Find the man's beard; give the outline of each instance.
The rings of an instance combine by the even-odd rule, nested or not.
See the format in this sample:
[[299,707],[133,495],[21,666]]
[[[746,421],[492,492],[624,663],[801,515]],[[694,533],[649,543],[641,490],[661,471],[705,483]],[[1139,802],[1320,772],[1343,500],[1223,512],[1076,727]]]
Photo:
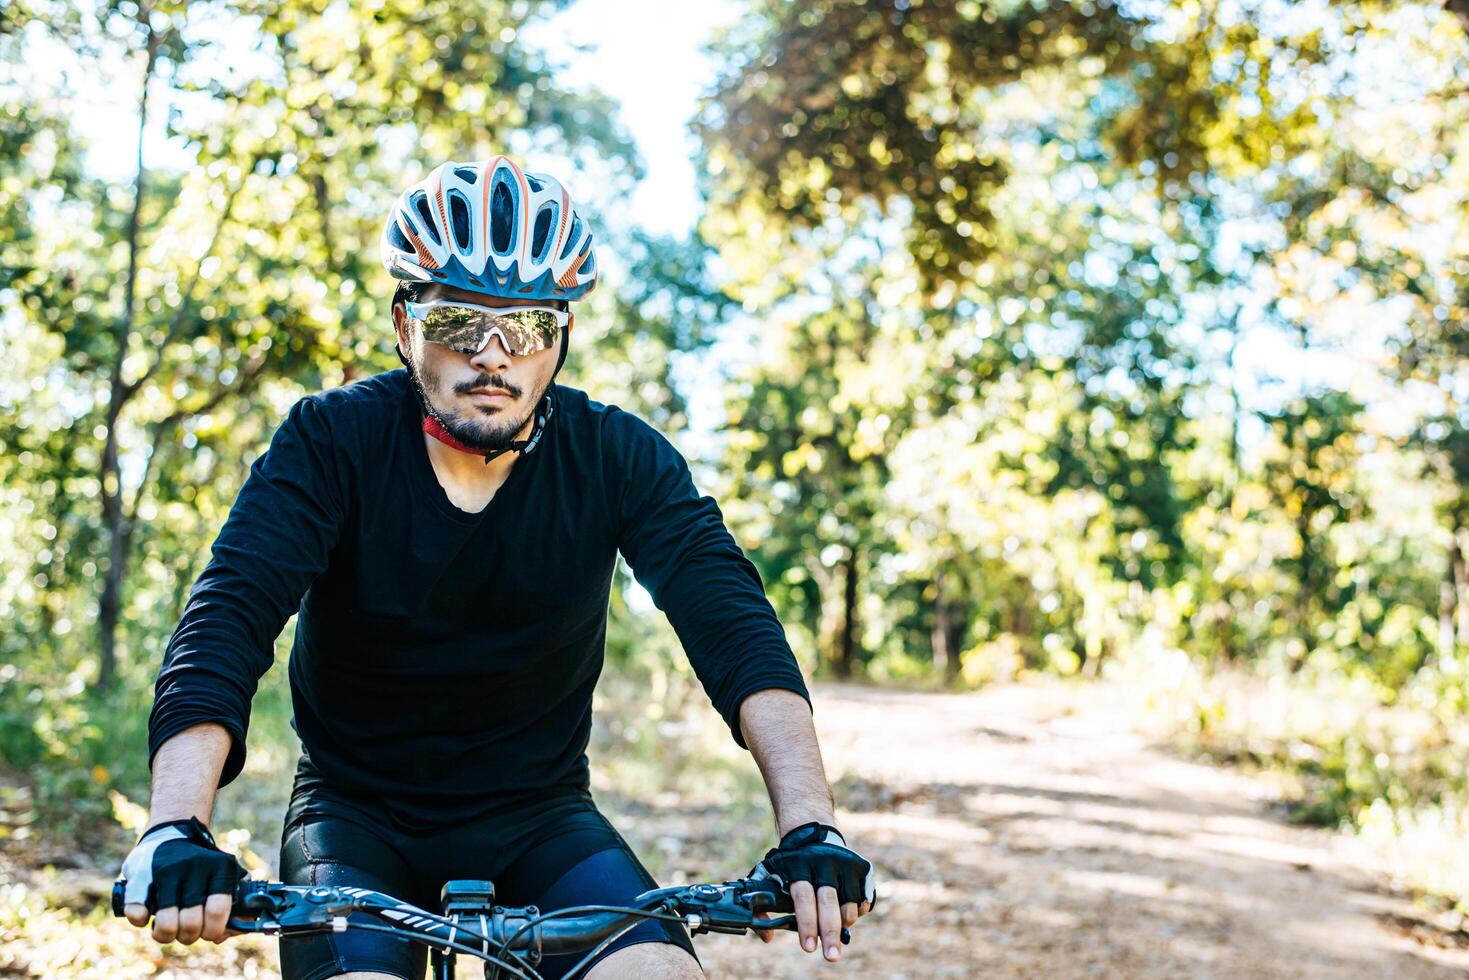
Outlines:
[[[545,391],[544,387],[530,402],[530,407],[522,417],[506,421],[503,411],[492,417],[483,415],[476,418],[465,418],[455,412],[439,410],[428,396],[427,389],[418,376],[418,369],[410,363],[408,369],[409,378],[417,390],[422,404],[450,436],[472,449],[486,453],[506,450],[530,420]],[[464,394],[475,388],[495,388],[505,390],[517,401],[524,390],[500,376],[482,373],[474,380],[459,386]],[[436,390],[440,387],[438,376],[430,371],[424,371],[430,387]]]

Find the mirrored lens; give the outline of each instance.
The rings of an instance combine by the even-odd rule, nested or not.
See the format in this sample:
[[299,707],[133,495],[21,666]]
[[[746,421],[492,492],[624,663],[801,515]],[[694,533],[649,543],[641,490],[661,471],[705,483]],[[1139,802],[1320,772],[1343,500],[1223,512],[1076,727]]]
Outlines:
[[492,312],[467,306],[444,304],[425,308],[412,304],[409,312],[422,322],[425,339],[447,346],[461,353],[471,354],[483,349],[492,333],[499,333],[508,352],[515,356],[522,356],[551,348],[559,341],[562,316],[555,310],[530,308]]

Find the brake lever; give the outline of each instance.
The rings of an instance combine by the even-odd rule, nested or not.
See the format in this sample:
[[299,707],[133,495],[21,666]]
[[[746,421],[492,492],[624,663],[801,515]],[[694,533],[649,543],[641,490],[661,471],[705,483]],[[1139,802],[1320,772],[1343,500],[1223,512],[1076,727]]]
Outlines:
[[[744,882],[740,890],[745,903],[754,912],[794,912],[794,905],[789,893],[770,879],[764,879],[758,882]],[[786,916],[756,921],[754,928],[770,929],[781,928],[793,931],[797,929],[795,915]],[[840,932],[840,940],[843,945],[849,945],[851,941],[850,930],[844,926]]]
[[243,912],[254,913],[248,918],[230,917],[228,927],[243,932],[274,934],[282,932],[315,931],[326,929],[336,932],[346,931],[347,925],[346,916],[360,908],[361,902],[333,886],[316,886],[304,892],[278,893],[263,887],[250,887],[243,882],[237,897],[237,905]]

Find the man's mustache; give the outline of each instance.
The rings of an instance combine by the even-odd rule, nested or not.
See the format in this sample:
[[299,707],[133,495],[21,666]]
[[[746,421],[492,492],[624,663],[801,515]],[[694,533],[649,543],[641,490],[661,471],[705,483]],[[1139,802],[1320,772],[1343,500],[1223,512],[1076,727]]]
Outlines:
[[507,392],[514,398],[518,399],[522,395],[522,390],[499,375],[482,374],[475,380],[458,385],[455,389],[457,393],[466,394],[476,389],[485,388],[492,388],[501,389]]

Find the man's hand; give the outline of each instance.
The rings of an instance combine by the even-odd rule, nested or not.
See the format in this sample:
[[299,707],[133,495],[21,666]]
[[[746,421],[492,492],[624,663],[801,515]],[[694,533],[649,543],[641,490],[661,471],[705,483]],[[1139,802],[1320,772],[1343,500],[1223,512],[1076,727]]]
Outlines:
[[161,944],[176,941],[189,945],[202,937],[218,944],[234,932],[227,929],[235,884],[247,875],[231,855],[219,850],[206,827],[196,818],[163,823],[148,830],[125,860],[120,877],[126,880],[124,896],[126,917],[133,926],[144,927],[154,911],[152,937]]
[[[818,935],[828,961],[840,960],[840,931],[853,926],[859,917],[871,911],[876,899],[872,864],[847,847],[841,833],[832,827],[814,822],[793,829],[751,870],[749,878],[773,878],[789,891],[795,910],[798,934],[803,950],[813,952],[817,949]],[[764,942],[773,941],[774,933],[767,930],[760,933]]]

